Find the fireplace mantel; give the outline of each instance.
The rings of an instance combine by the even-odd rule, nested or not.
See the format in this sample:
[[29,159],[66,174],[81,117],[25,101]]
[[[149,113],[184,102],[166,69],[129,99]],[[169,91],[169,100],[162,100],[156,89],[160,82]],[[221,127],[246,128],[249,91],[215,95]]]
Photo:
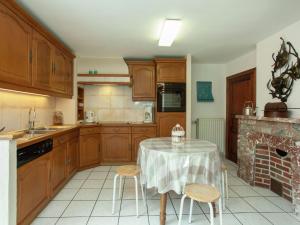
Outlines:
[[[292,194],[292,199],[297,214],[300,214],[300,119],[282,118],[269,118],[265,117],[243,116],[240,115],[235,117],[238,118],[238,142],[237,146],[238,158],[238,176],[251,185],[257,185],[255,178],[257,170],[255,167],[255,159],[257,150],[259,145],[266,146],[267,152],[271,153],[270,149],[279,149],[288,153],[291,161],[291,166],[290,170],[292,178],[291,180]],[[260,164],[263,166],[271,173],[270,168],[270,160],[262,160],[266,165]],[[266,185],[270,180],[267,175],[266,178]]]

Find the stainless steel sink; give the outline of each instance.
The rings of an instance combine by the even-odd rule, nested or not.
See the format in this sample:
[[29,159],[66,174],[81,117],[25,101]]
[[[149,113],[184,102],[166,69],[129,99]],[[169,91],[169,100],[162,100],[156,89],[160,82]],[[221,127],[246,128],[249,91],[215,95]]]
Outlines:
[[29,130],[26,131],[27,134],[43,134],[59,130],[57,128],[45,127],[40,127],[42,128],[37,128]]

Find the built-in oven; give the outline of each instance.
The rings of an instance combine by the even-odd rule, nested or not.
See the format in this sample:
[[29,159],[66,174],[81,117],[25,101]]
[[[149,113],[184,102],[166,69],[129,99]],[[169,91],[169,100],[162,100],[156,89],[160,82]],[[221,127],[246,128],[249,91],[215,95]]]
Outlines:
[[186,84],[184,83],[159,83],[157,86],[157,111],[160,112],[185,112],[186,110]]

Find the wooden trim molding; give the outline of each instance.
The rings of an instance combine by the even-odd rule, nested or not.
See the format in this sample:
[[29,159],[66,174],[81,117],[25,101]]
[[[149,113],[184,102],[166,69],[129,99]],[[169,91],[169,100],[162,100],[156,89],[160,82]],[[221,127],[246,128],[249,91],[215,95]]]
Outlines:
[[131,86],[131,83],[129,82],[77,82],[77,84],[82,85],[116,85],[127,86]]
[[130,77],[130,75],[128,74],[78,74],[78,76],[85,77]]

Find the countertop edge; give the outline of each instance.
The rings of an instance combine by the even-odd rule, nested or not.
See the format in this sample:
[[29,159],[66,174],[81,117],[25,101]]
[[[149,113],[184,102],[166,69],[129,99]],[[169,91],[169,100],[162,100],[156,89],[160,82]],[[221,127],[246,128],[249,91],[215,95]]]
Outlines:
[[237,115],[234,117],[238,119],[251,120],[265,121],[274,122],[287,123],[300,124],[300,118],[280,118],[276,117],[276,118],[269,117],[265,117],[261,116],[262,117],[254,116]]

